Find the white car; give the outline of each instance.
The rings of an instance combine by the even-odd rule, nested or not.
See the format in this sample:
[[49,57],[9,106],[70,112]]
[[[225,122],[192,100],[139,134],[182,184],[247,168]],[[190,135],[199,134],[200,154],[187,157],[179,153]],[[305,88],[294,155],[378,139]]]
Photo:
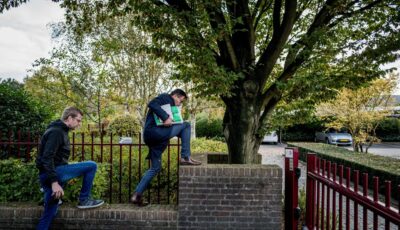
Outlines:
[[278,136],[276,132],[277,131],[273,131],[271,132],[266,134],[263,139],[262,142],[265,143],[270,143],[277,144],[278,142]]
[[353,142],[351,134],[350,134],[346,132],[339,132],[333,129],[330,129],[324,132],[316,132],[315,135],[315,141],[318,142],[324,142],[328,144],[341,145],[348,145],[348,146],[352,145],[352,141]]
[[130,137],[120,137],[119,144],[132,144],[133,142],[132,138]]

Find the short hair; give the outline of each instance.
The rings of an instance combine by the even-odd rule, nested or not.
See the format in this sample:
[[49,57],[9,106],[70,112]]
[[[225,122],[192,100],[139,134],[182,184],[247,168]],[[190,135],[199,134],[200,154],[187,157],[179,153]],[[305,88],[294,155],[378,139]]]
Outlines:
[[61,120],[66,121],[70,115],[73,118],[77,117],[79,113],[82,117],[83,116],[83,112],[77,108],[72,106],[70,107],[65,108],[62,114],[61,119]]
[[179,96],[183,96],[187,99],[188,99],[187,94],[181,89],[177,89],[173,90],[170,94],[171,96],[175,95]]

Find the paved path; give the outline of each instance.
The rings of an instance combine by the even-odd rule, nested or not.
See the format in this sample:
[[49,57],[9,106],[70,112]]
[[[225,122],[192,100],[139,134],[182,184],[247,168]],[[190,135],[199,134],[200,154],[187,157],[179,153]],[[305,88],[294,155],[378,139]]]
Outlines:
[[[284,149],[287,145],[286,144],[268,145],[264,144],[260,146],[259,152],[262,156],[262,164],[273,164],[277,165],[282,168],[283,171],[284,169]],[[301,175],[299,179],[299,189],[301,189],[305,187],[306,176],[306,164],[303,162],[299,161],[299,167],[301,170]],[[282,188],[284,188],[284,182],[283,180],[283,184]]]
[[[390,157],[398,159],[400,159],[400,142],[382,142],[384,143],[375,144],[370,147],[368,151],[369,153],[378,155]],[[351,147],[343,147],[349,150],[353,150],[353,148]]]

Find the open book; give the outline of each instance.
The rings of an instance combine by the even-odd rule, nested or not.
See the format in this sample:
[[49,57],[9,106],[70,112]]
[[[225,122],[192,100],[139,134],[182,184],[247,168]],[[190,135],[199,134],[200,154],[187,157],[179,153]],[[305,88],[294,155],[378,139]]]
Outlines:
[[[161,106],[161,108],[171,117],[173,121],[172,124],[178,124],[183,123],[183,119],[181,114],[180,107],[176,106],[172,106],[170,104],[166,104]],[[153,112],[155,120],[155,121],[158,127],[159,126],[163,125],[163,120],[160,118],[154,113]]]

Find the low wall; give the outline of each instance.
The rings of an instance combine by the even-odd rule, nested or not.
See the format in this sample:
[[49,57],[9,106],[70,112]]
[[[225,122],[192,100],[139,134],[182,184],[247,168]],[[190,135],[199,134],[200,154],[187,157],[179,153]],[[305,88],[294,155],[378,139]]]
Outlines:
[[178,229],[264,229],[278,230],[282,228],[282,171],[278,166],[272,165],[209,165],[194,167],[180,167],[179,190],[178,221]]
[[[277,230],[282,229],[282,171],[278,166],[270,165],[205,165],[196,167],[184,166],[179,169],[179,206],[153,205],[138,207],[127,204],[106,204],[99,208],[90,210],[81,210],[66,204],[62,205],[52,225],[52,229],[181,229],[266,229]],[[33,203],[8,203],[0,205],[0,229],[34,229],[44,208]]]
[[[118,204],[108,205],[106,204],[99,208],[87,210],[81,210],[69,205],[62,205],[59,209],[58,213],[51,226],[51,229],[139,229],[177,229],[177,212],[176,207],[164,205],[153,205],[145,207],[136,207],[132,205],[124,204]],[[35,204],[21,203],[12,203],[10,204],[0,204],[0,229],[35,229],[44,207]]]

